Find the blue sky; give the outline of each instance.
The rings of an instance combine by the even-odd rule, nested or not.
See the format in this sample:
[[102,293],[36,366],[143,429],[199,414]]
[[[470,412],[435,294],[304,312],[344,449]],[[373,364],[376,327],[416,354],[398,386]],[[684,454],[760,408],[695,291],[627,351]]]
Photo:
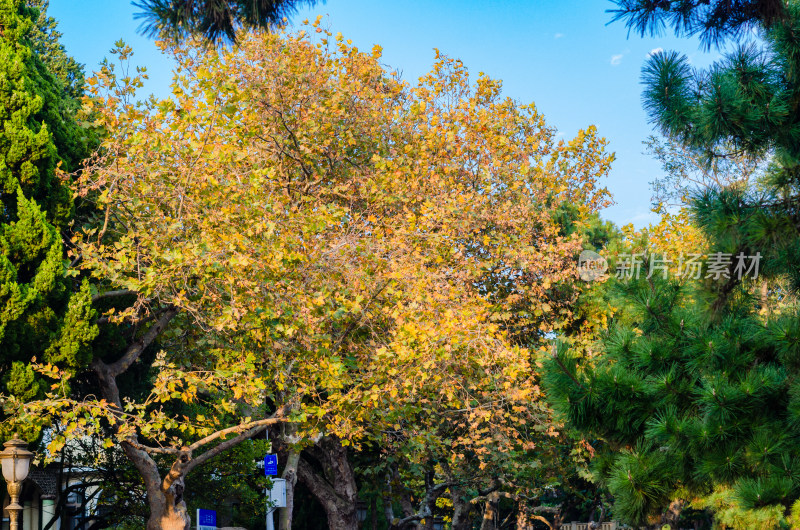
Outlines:
[[[326,14],[326,25],[367,51],[374,43],[383,46],[385,64],[401,71],[406,79],[413,80],[429,70],[436,47],[451,57],[460,58],[473,73],[481,71],[504,82],[504,94],[526,103],[534,102],[549,124],[569,139],[580,129],[593,123],[609,141],[609,149],[618,156],[606,185],[617,203],[602,214],[618,224],[634,223],[639,228],[657,219],[650,211],[650,182],[661,174],[659,165],[643,153],[642,141],[653,132],[641,107],[640,71],[648,53],[657,48],[685,51],[695,65],[703,67],[719,56],[715,53],[702,53],[696,41],[666,35],[660,38],[642,38],[629,34],[622,23],[607,24],[612,17],[604,11],[614,6],[609,0],[409,0],[402,2],[358,0],[329,0],[294,16],[293,22]],[[161,96],[167,96],[172,62],[158,51],[151,41],[135,33],[139,23],[133,17],[135,10],[128,0],[51,0],[50,14],[58,20],[66,49],[92,72],[120,37],[135,48],[134,64],[147,66],[151,79],[145,89]]]

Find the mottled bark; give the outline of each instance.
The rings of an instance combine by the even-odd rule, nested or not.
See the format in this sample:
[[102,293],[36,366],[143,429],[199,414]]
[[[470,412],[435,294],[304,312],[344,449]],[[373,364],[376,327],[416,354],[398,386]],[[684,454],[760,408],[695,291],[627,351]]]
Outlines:
[[294,491],[297,480],[297,468],[300,456],[299,451],[289,450],[287,457],[287,461],[282,476],[286,481],[286,507],[279,510],[279,530],[291,530],[292,526],[292,520],[294,495]]
[[322,506],[327,515],[329,530],[352,530],[358,528],[357,511],[357,489],[354,474],[347,458],[346,450],[336,437],[330,436],[321,439],[302,453],[298,462],[297,471],[298,477]]
[[[177,457],[168,475],[162,480],[156,463],[146,449],[138,444],[135,437],[131,436],[121,443],[127,457],[134,465],[141,476],[145,485],[150,516],[147,523],[147,530],[189,530],[191,522],[183,496],[184,485],[183,480],[184,475],[178,471],[191,457],[184,451],[176,451]],[[122,403],[117,384],[116,377],[124,373],[139,358],[141,354],[163,331],[169,323],[178,313],[177,308],[167,308],[150,328],[137,340],[130,344],[121,357],[109,365],[98,359],[93,362],[92,367],[98,378],[103,396],[108,402],[122,411]]]
[[[146,530],[189,530],[191,522],[183,496],[184,487],[183,476],[172,477],[168,476],[162,481],[156,463],[146,451],[137,448],[130,443],[123,442],[123,448],[127,456],[138,470],[144,481],[147,493],[147,498],[150,515],[147,522]],[[170,474],[182,467],[188,457],[181,455],[173,465]]]
[[285,450],[283,451],[286,456],[286,464],[283,469],[281,476],[286,482],[286,507],[278,510],[278,530],[292,530],[292,515],[294,512],[294,488],[297,483],[297,465],[300,460],[300,452],[294,449],[291,445],[294,440],[294,436],[297,431],[297,427],[292,424],[284,425],[280,440],[280,444]]

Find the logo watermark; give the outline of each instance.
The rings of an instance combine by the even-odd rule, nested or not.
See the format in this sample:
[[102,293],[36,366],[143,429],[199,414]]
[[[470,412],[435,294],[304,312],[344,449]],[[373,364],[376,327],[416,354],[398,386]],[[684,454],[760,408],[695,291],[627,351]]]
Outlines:
[[580,278],[585,281],[594,281],[603,279],[608,271],[608,263],[606,259],[595,251],[585,250],[579,255],[578,270]]

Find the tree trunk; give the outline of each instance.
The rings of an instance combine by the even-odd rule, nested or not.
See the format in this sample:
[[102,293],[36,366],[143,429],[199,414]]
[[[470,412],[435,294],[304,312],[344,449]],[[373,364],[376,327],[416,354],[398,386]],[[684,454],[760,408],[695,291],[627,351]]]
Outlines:
[[332,511],[326,510],[328,521],[328,526],[329,530],[353,530],[358,528],[358,524],[357,515],[354,510],[352,513],[346,511],[342,511],[336,509]]
[[[415,512],[414,508],[411,502],[410,496],[406,490],[402,489],[398,494],[400,504],[402,512],[404,517],[411,517]],[[398,484],[400,484],[399,477],[398,473]]]
[[292,526],[292,521],[294,494],[294,490],[297,480],[297,467],[301,453],[297,451],[290,450],[288,456],[286,466],[282,475],[286,482],[286,507],[279,509],[279,530],[291,530]]
[[373,496],[370,501],[371,526],[371,530],[378,530],[378,512],[377,499]]
[[[402,487],[399,482],[399,474],[395,471],[393,474],[387,473],[386,480],[386,486],[382,492],[382,496],[384,513],[388,526],[389,530],[397,530],[398,526],[397,523],[401,518],[396,517],[394,510],[394,495],[393,493],[395,489],[402,491]],[[406,516],[404,509],[404,516]]]
[[191,520],[183,497],[184,483],[182,475],[174,478],[166,490],[161,486],[165,483],[161,479],[157,465],[150,455],[128,443],[123,442],[122,446],[126,454],[142,476],[146,488],[148,505],[150,513],[147,524],[147,530],[190,530]]
[[761,307],[764,312],[766,316],[770,316],[769,297],[769,285],[767,280],[762,280],[760,287],[760,301]]
[[465,500],[461,488],[453,485],[450,489],[451,500],[453,505],[452,530],[471,530],[472,527],[470,517],[471,505],[472,504]]
[[[270,425],[283,421],[286,408],[281,406],[271,417],[220,430],[199,440],[188,447],[177,449],[158,447],[147,447],[139,443],[136,435],[127,436],[121,444],[126,456],[134,465],[141,476],[145,485],[150,515],[146,526],[147,530],[190,530],[191,520],[184,498],[185,477],[195,467],[265,430]],[[92,365],[104,398],[121,413],[123,408],[116,377],[122,374],[138,359],[141,354],[162,332],[169,323],[178,313],[178,309],[170,307],[165,309],[156,322],[140,337],[128,346],[121,358],[110,364],[95,358]],[[176,455],[175,459],[168,473],[162,480],[157,464],[150,453]],[[202,446],[218,440],[224,440],[193,459],[192,452]],[[234,437],[225,439],[232,432]]]
[[554,515],[554,519],[552,524],[552,528],[555,530],[561,530],[562,526],[562,515],[561,510]]
[[297,468],[300,456],[299,452],[291,449],[288,451],[287,462],[281,477],[286,480],[286,507],[279,509],[279,530],[291,530],[292,526],[293,503],[294,497],[294,490],[297,480]]
[[677,530],[679,520],[685,504],[684,500],[672,500],[668,509],[662,516],[660,523],[662,525],[667,524],[672,530]]
[[167,494],[160,499],[154,499],[148,495],[148,502],[150,509],[150,516],[147,523],[147,530],[190,530],[191,520],[186,506],[183,500],[176,502],[174,496]]
[[354,474],[348,460],[346,451],[337,438],[331,436],[322,438],[315,444],[305,450],[298,461],[297,472],[298,477],[322,506],[327,515],[329,530],[352,530],[358,528],[357,509],[357,490]]
[[497,530],[498,504],[499,499],[497,493],[495,492],[490,493],[485,503],[484,514],[480,530]]
[[[190,458],[190,453],[181,453],[170,471],[169,480],[162,480],[156,463],[147,452],[137,447],[135,435],[122,442],[123,451],[139,472],[145,485],[150,515],[146,526],[147,530],[190,530],[191,520],[183,497],[184,485],[184,474],[181,470]],[[92,367],[97,377],[100,388],[104,398],[119,410],[123,409],[116,377],[123,373],[138,359],[141,354],[162,332],[179,311],[173,307],[167,307],[155,323],[136,341],[128,345],[123,355],[113,363],[107,364],[99,359],[93,360]]]
[[516,526],[517,530],[531,530],[532,526],[531,526],[529,517],[528,515],[522,506],[520,506],[517,513],[516,522]]

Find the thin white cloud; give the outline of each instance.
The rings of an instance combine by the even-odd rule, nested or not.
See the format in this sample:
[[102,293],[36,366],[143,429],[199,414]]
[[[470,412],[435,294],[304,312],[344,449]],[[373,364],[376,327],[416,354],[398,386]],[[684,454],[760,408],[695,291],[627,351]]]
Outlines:
[[659,47],[652,49],[647,55],[647,57],[650,57],[656,54],[664,51],[663,48]]
[[616,54],[618,55],[613,55],[610,60],[610,64],[613,66],[617,66],[617,65],[621,64],[624,54]]
[[554,39],[559,39],[564,37],[565,35],[562,33],[557,33],[554,35]]

